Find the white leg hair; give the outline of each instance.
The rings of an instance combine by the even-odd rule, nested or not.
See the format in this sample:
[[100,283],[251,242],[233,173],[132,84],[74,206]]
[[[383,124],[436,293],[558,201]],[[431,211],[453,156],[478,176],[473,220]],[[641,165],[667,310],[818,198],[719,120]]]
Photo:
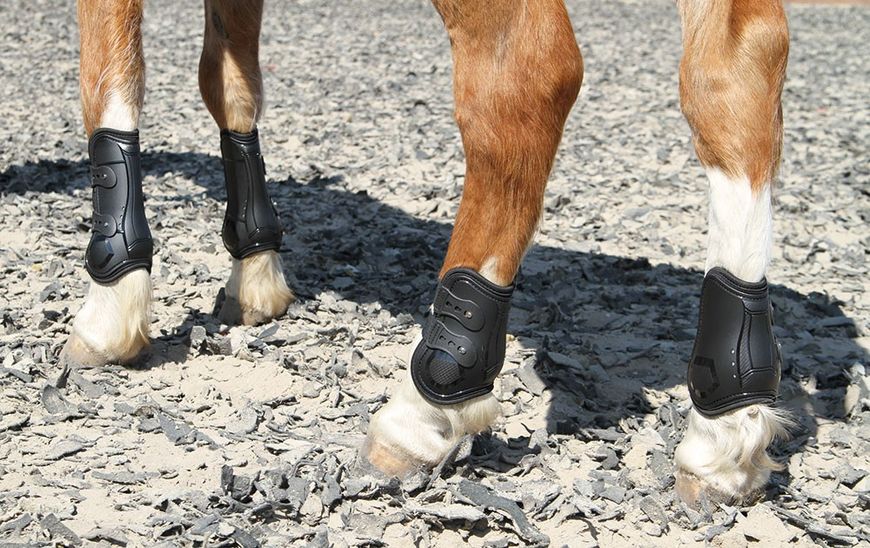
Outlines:
[[[744,501],[756,495],[767,482],[771,471],[783,468],[770,458],[765,450],[776,437],[784,437],[791,422],[787,412],[764,405],[753,405],[713,418],[707,418],[691,408],[686,433],[675,454],[677,489],[685,501],[691,504],[697,503],[702,493],[710,499],[729,501]],[[708,257],[705,269],[721,266],[744,281],[755,282],[763,279],[769,261],[772,237],[772,218],[769,184],[755,194],[747,177],[732,179],[719,170],[711,167],[707,172],[710,184]]]
[[736,501],[744,502],[755,495],[766,485],[771,471],[783,469],[783,465],[776,462],[767,454],[766,449],[775,438],[785,438],[791,421],[787,412],[764,405],[751,405],[715,418],[705,417],[692,408],[690,412],[686,433],[675,453],[677,489],[685,501],[692,503],[698,501],[703,490],[709,498],[725,502]]
[[100,365],[113,362],[126,363],[134,359],[149,341],[152,287],[149,273],[142,268],[126,274],[114,282],[103,284],[92,281],[85,302],[74,320],[71,335],[63,351],[64,358],[77,365]]
[[124,100],[119,92],[113,92],[109,94],[107,103],[104,111],[101,116],[100,127],[106,128],[110,128],[122,131],[134,131],[138,126],[138,122],[139,114],[138,109]]
[[772,237],[772,221],[770,185],[766,185],[757,195],[753,194],[749,179],[745,176],[733,180],[717,168],[710,168],[707,172],[709,183],[709,224],[708,251],[706,271],[717,266],[726,268],[730,273],[747,282],[757,282],[763,278],[770,260]]
[[[418,392],[407,369],[404,379],[387,404],[374,415],[369,426],[368,437],[363,452],[371,463],[388,474],[402,476],[420,467],[430,467],[440,462],[463,436],[479,433],[490,426],[501,413],[500,405],[492,393],[455,405],[436,405],[423,398]],[[423,338],[419,334],[410,348],[407,361],[410,365],[410,355]]]
[[219,315],[223,323],[252,325],[268,321],[283,314],[295,298],[286,283],[280,258],[277,252],[271,250],[248,256],[241,260],[233,259],[232,270],[225,289],[226,299]]

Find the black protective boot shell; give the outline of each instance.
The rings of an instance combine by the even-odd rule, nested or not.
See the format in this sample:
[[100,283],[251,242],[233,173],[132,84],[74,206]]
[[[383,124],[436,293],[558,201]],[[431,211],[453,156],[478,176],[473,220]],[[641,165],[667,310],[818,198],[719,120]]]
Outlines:
[[150,272],[152,262],[153,242],[144,211],[138,130],[130,132],[102,128],[96,130],[89,140],[89,153],[91,164],[91,179],[93,190],[93,232],[85,255],[87,271],[94,280],[101,283],[108,283],[116,280],[126,273],[142,267]]
[[505,354],[507,324],[513,285],[506,287],[495,285],[473,270],[464,268],[456,268],[447,272],[438,286],[432,312],[423,328],[423,338],[413,353],[411,363],[411,376],[420,394],[435,404],[452,404],[462,402],[492,392],[494,380],[502,368]]
[[222,238],[226,248],[234,258],[241,259],[255,253],[267,250],[276,250],[280,248],[283,233],[277,214],[267,191],[265,179],[265,165],[261,154],[257,129],[249,133],[239,133],[224,129],[221,133],[221,146],[227,194],[227,207],[222,230]]
[[755,403],[773,404],[777,396],[781,370],[781,354],[773,333],[772,312],[766,279],[756,283],[742,281],[724,269],[718,267],[710,270],[705,277],[702,288],[698,330],[688,369],[688,388],[695,407],[702,415],[712,417]]

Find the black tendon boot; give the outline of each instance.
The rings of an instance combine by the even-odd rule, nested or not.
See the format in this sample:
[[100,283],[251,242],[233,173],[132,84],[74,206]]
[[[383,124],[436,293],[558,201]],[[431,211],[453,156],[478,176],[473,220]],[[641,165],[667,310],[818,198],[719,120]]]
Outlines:
[[777,396],[781,370],[781,353],[773,335],[771,307],[766,279],[756,283],[742,281],[723,268],[716,267],[710,270],[705,277],[702,288],[698,330],[688,370],[688,388],[695,407],[701,414],[711,417],[755,403],[773,404]]
[[494,284],[475,271],[465,268],[454,268],[446,273],[437,288],[432,313],[423,327],[422,340],[413,353],[411,363],[412,378],[419,393],[428,400],[437,404],[455,404],[492,392],[494,380],[502,368],[506,346],[506,329],[514,285],[503,287]]
[[223,161],[227,194],[227,208],[222,230],[222,238],[226,248],[234,258],[241,259],[254,253],[269,250],[279,250],[282,237],[282,230],[277,214],[267,191],[265,181],[265,165],[261,154],[257,129],[249,133],[239,133],[228,130],[221,131],[221,150]]
[[87,271],[96,282],[106,283],[114,281],[127,272],[140,268],[150,271],[152,263],[153,243],[144,211],[140,163],[139,131],[128,132],[109,129],[97,129],[89,139],[89,151],[93,192],[93,232],[85,255]]

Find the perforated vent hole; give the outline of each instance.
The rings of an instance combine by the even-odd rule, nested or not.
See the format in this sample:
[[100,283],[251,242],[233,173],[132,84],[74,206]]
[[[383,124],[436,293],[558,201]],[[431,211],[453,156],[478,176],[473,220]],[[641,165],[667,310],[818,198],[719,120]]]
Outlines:
[[458,364],[452,360],[448,359],[440,359],[436,357],[431,359],[429,369],[432,380],[437,384],[442,385],[448,385],[460,380],[460,368]]

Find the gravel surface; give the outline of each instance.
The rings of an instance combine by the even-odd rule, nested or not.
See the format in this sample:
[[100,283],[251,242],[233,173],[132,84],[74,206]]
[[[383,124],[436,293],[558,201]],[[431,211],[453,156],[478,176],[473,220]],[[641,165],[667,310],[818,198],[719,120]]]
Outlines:
[[0,405],[0,545],[420,546],[603,545],[866,545],[870,539],[870,360],[868,120],[869,9],[790,6],[793,43],[784,101],[786,132],[782,184],[776,195],[776,239],[770,276],[778,333],[787,359],[781,398],[800,423],[791,440],[774,448],[789,467],[774,476],[764,501],[755,506],[688,509],[674,497],[671,458],[686,417],[685,363],[690,353],[705,252],[706,186],[677,105],[677,68],[680,52],[677,12],[667,0],[568,2],[588,68],[580,100],[571,117],[546,198],[545,219],[519,279],[505,369],[495,387],[506,415],[490,434],[465,442],[432,474],[419,474],[402,483],[373,475],[355,461],[369,419],[401,377],[402,356],[431,298],[463,180],[462,146],[452,118],[449,45],[436,12],[424,1],[269,2],[261,47],[268,107],[260,125],[272,191],[288,231],[282,256],[298,301],[280,321],[250,328],[220,326],[213,306],[231,265],[218,236],[224,198],[217,131],[199,99],[196,78],[202,23],[197,3],[149,1],[144,28],[149,88],[141,127],[148,214],[156,240],[153,347],[141,366],[61,371],[56,358],[88,283],[82,260],[91,216],[77,80],[78,46],[74,9],[69,2],[4,0],[0,9]]

